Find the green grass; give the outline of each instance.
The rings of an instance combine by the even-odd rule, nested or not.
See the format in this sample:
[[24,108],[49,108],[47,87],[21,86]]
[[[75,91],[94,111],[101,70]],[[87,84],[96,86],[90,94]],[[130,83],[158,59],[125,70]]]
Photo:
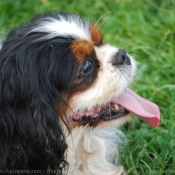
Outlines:
[[103,35],[103,41],[123,48],[133,55],[139,63],[138,71],[134,81],[131,87],[142,96],[156,103],[160,107],[161,115],[161,121],[159,127],[154,129],[136,118],[130,123],[122,127],[122,130],[126,133],[128,141],[125,153],[121,153],[121,160],[125,167],[128,175],[150,174],[158,175],[169,174],[175,174],[175,88],[175,11],[175,0],[99,0],[95,1],[89,0],[86,1],[82,0],[58,0],[0,0],[0,33],[1,39],[12,28],[20,25],[26,22],[34,15],[48,11],[71,12],[80,14],[84,18],[88,18],[94,23],[100,18],[98,25],[101,27]]

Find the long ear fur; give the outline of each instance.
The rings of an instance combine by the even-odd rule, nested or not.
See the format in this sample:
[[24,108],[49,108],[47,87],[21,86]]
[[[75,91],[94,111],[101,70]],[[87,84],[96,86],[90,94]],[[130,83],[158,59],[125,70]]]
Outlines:
[[[51,54],[55,54],[52,51],[51,43],[48,43],[40,41],[31,43],[35,38],[41,38],[42,33],[36,33],[32,35],[25,36],[21,34],[25,29],[21,28],[20,30],[16,29],[10,33],[5,41],[4,41],[2,49],[0,51],[0,169],[3,170],[7,169],[12,170],[41,170],[42,174],[47,174],[47,169],[58,170],[61,174],[63,169],[68,166],[65,160],[65,152],[67,148],[64,135],[60,126],[58,116],[61,112],[58,108],[56,111],[57,103],[57,99],[62,100],[62,97],[56,84],[56,78],[53,72],[55,68],[56,64]],[[57,69],[57,75],[59,72]]]

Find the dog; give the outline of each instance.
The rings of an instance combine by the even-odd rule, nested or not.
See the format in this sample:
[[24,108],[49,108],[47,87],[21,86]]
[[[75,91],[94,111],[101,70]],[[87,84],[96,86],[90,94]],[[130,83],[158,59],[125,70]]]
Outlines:
[[0,59],[0,166],[0,170],[5,174],[62,174],[115,175],[125,174],[125,169],[120,165],[119,160],[118,149],[122,149],[125,145],[126,141],[125,136],[117,127],[131,119],[131,114],[134,114],[153,127],[157,127],[160,119],[160,115],[158,107],[154,104],[144,99],[128,88],[135,74],[137,65],[135,60],[123,49],[107,44],[103,43],[100,32],[97,26],[92,24],[88,20],[84,20],[78,15],[66,13],[46,13],[44,14],[35,16],[32,20],[21,26],[10,31],[6,38],[1,42]]

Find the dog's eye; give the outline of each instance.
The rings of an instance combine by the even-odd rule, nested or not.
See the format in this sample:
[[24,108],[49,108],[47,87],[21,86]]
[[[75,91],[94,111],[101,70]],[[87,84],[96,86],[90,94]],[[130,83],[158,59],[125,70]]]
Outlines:
[[87,60],[84,64],[82,69],[81,74],[84,75],[88,74],[92,71],[93,65],[93,63],[91,61]]

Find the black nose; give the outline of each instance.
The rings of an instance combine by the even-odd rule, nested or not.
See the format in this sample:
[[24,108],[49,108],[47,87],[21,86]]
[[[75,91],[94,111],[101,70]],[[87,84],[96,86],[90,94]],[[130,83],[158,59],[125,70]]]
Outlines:
[[131,65],[131,61],[129,57],[128,55],[127,57],[126,51],[122,49],[119,49],[119,50],[115,55],[112,60],[112,65],[117,66],[118,65],[122,65],[126,64],[127,65]]

